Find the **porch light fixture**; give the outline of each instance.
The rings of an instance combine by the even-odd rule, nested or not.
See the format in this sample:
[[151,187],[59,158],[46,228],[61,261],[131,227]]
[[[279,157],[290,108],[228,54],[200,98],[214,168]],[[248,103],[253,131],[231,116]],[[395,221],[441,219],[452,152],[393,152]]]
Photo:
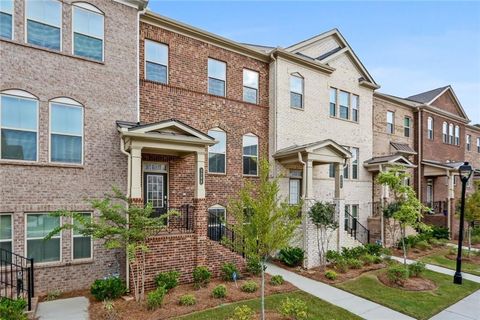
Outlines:
[[473,172],[472,166],[470,166],[468,162],[464,162],[464,164],[459,167],[459,173],[462,184],[461,210],[459,229],[459,234],[457,254],[456,267],[456,271],[454,275],[454,284],[462,284],[461,264],[462,262],[462,251],[463,241],[464,221],[465,202],[466,192],[466,185]]

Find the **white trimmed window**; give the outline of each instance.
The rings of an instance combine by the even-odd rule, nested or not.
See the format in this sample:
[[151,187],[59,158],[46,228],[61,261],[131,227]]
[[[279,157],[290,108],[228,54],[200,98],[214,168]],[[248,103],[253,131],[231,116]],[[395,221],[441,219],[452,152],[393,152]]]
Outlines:
[[0,93],[0,146],[1,152],[0,159],[16,160],[37,161],[38,147],[38,110],[39,106],[38,101],[34,96],[26,92],[18,90],[8,90]]
[[1,214],[0,217],[0,248],[9,251],[13,251],[12,240],[12,215],[10,214]]
[[83,2],[73,3],[73,54],[79,56],[99,61],[104,61],[104,15],[99,9],[92,5]]
[[83,107],[74,100],[66,98],[59,98],[51,101],[50,106],[50,161],[55,162],[79,164],[83,164],[83,134],[84,130],[83,119]]
[[351,98],[352,116],[352,121],[358,122],[359,120],[359,96],[354,94],[351,94]]
[[145,40],[144,44],[145,46],[145,79],[165,84],[169,83],[168,82],[168,63],[169,49],[167,45],[149,40]]
[[460,144],[460,128],[457,124],[455,127],[455,145],[459,146]]
[[477,139],[477,152],[480,153],[480,137],[478,138]]
[[466,135],[466,147],[467,151],[471,151],[471,137],[472,139],[471,135]]
[[[349,179],[350,175],[350,163],[348,160],[344,165],[343,167],[344,169],[343,175],[344,179]],[[343,148],[349,151],[352,149],[348,146],[343,146]]]
[[448,143],[448,126],[447,122],[443,122],[442,129],[442,137],[443,143]]
[[33,261],[38,263],[47,262],[61,261],[61,233],[58,233],[49,240],[44,240],[45,237],[56,228],[60,226],[60,217],[54,217],[48,214],[26,214],[26,256],[35,260]]
[[395,127],[394,122],[395,117],[395,113],[391,111],[387,111],[387,133],[392,134],[394,134]]
[[243,174],[247,175],[258,176],[258,136],[251,134],[247,134],[243,136]]
[[219,96],[226,96],[226,63],[221,61],[209,58],[208,61],[208,93]]
[[302,171],[300,170],[290,170],[289,189],[289,204],[290,204],[294,205],[299,203],[300,202],[301,194],[301,187]]
[[432,117],[428,117],[427,122],[427,135],[428,139],[433,140],[434,138],[433,119]]
[[352,166],[352,179],[359,179],[359,149],[357,148],[352,147],[351,150],[352,156],[351,160]]
[[[92,246],[93,244],[91,236],[82,235],[75,227],[73,230],[73,235],[72,239],[73,243],[72,257],[74,260],[79,259],[92,259]],[[92,217],[92,213],[79,213],[85,221],[91,221]],[[82,226],[83,221],[73,218],[73,225],[78,227]]]
[[409,117],[404,117],[404,136],[406,137],[410,137],[411,125],[411,118]]
[[347,92],[339,90],[339,115],[341,119],[349,119],[350,101],[350,94]]
[[209,173],[226,173],[226,133],[222,130],[218,128],[208,130],[208,135],[214,138],[218,142],[208,148],[208,169]]
[[291,75],[290,78],[290,98],[291,106],[292,108],[303,109],[304,105],[304,97],[303,99],[304,91],[304,79],[299,75]]
[[39,46],[46,48],[61,51],[62,17],[62,5],[60,1],[54,0],[44,0],[40,1],[36,0],[25,0],[26,11],[26,39],[27,43]]
[[258,102],[259,77],[259,73],[255,71],[244,69],[243,72],[243,100],[247,102],[257,104]]
[[447,143],[451,144],[454,144],[454,125],[450,123],[449,126],[449,142]]
[[0,37],[8,39],[13,39],[13,19],[14,5],[13,0],[1,0],[0,3]]
[[334,117],[336,116],[337,108],[337,89],[335,88],[330,88],[330,100],[329,107],[330,105],[329,112],[330,116]]

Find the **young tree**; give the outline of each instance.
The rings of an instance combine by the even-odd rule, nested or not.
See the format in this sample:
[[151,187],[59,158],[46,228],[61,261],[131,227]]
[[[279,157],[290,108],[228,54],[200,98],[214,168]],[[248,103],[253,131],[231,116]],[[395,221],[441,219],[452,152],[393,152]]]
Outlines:
[[70,218],[71,223],[65,223],[51,232],[46,237],[47,240],[62,230],[68,229],[72,229],[85,236],[90,236],[94,239],[104,240],[104,246],[109,249],[120,249],[125,250],[130,273],[134,287],[134,295],[137,302],[144,299],[145,287],[146,255],[148,251],[147,240],[157,231],[165,226],[165,220],[167,216],[178,213],[171,212],[159,217],[152,217],[153,210],[151,205],[141,206],[135,205],[118,190],[113,188],[114,195],[107,195],[103,200],[94,200],[90,201],[93,210],[99,214],[95,219],[90,219],[76,212],[64,211],[58,211],[50,214],[53,216]]
[[244,252],[246,257],[256,258],[260,261],[262,282],[261,285],[261,309],[262,319],[265,319],[265,308],[264,304],[265,288],[265,278],[266,262],[269,256],[274,255],[278,250],[288,246],[301,222],[301,218],[299,214],[302,205],[291,205],[286,201],[279,198],[279,188],[278,179],[269,179],[269,163],[265,160],[260,162],[260,172],[259,181],[257,186],[246,180],[244,187],[239,192],[238,197],[230,202],[229,207],[229,212],[235,221],[231,227],[236,236],[242,239],[242,245],[236,248]]
[[465,220],[467,223],[468,250],[468,255],[470,255],[471,249],[471,235],[475,220],[476,221],[480,221],[480,184],[478,181],[476,184],[476,191],[468,196],[465,203]]
[[330,240],[329,229],[335,229],[338,227],[338,223],[335,219],[335,209],[331,204],[327,203],[320,202],[316,202],[309,210],[308,214],[312,222],[316,226],[317,240],[317,244],[318,248],[320,265],[325,266],[327,262],[326,259],[326,253]]

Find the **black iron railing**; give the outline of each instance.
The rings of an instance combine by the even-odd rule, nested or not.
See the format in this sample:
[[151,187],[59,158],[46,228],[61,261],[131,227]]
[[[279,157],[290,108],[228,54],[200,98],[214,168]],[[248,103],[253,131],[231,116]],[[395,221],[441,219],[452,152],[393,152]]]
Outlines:
[[424,205],[431,209],[427,212],[430,214],[440,214],[447,215],[448,209],[448,205],[447,201],[435,201],[433,202],[428,202]]
[[207,234],[210,239],[218,242],[224,245],[230,249],[234,252],[241,254],[244,258],[243,242],[241,238],[235,234],[234,230],[231,230],[226,224],[224,218],[219,215],[214,215],[210,214],[208,219],[208,223]]
[[370,231],[364,226],[359,222],[357,218],[352,216],[348,211],[345,211],[345,223],[344,227],[347,232],[355,239],[361,243],[366,244],[370,242]]
[[381,217],[379,216],[383,215],[383,209],[381,203],[382,202],[373,202],[372,201],[371,206],[372,217]]
[[29,312],[32,306],[32,299],[34,295],[34,265],[33,260],[19,255],[0,247],[0,297],[13,300],[20,299],[25,299],[27,302]]
[[193,206],[189,204],[187,204],[177,207],[169,207],[167,212],[174,213],[167,217],[166,225],[166,231],[171,232],[184,232],[188,233],[190,232],[194,232],[194,213]]

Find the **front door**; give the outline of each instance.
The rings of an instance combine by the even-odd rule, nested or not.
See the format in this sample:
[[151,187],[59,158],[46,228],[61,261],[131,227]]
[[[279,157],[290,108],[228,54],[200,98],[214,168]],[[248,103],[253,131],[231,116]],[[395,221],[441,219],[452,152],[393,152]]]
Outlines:
[[168,206],[167,181],[167,173],[150,173],[146,172],[148,173],[144,173],[144,204],[151,203],[154,210],[153,216],[157,217],[167,212]]

